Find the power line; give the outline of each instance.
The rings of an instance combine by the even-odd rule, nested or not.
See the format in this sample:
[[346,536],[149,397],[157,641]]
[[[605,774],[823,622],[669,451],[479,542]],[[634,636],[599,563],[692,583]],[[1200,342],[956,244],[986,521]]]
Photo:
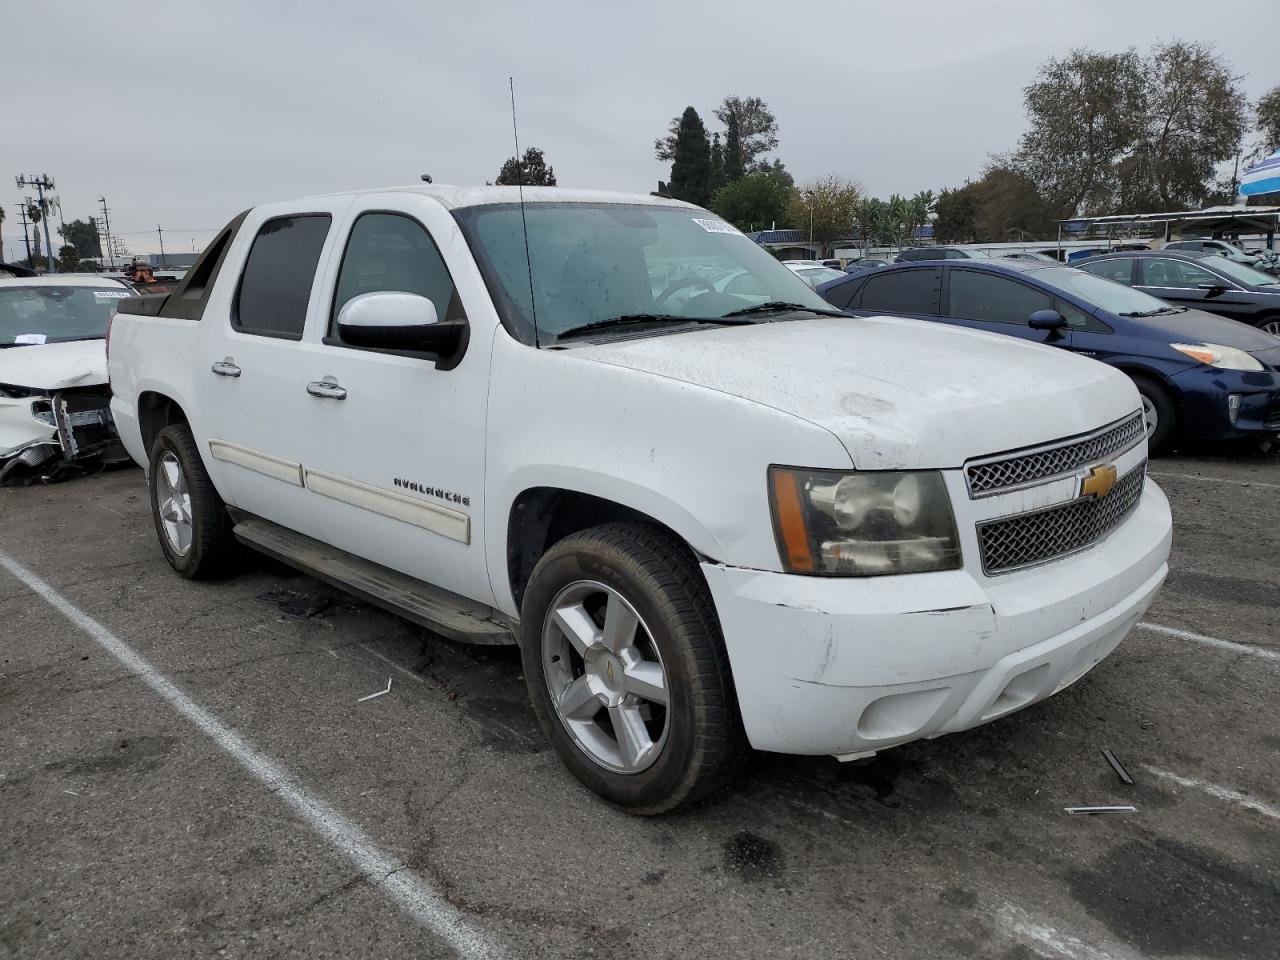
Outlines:
[[33,187],[37,190],[39,208],[41,212],[41,218],[45,223],[45,240],[48,272],[53,273],[57,272],[52,250],[49,227],[49,204],[45,196],[45,189],[52,191],[55,187],[54,180],[46,174],[38,175],[18,175],[15,179],[18,188]]

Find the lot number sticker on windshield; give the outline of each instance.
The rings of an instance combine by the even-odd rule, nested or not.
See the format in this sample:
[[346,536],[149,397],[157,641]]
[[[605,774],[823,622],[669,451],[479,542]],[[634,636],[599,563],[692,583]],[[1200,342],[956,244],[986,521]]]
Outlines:
[[692,218],[695,223],[702,227],[704,231],[711,233],[734,234],[740,233],[737,229],[728,223],[721,220]]
[[93,291],[94,299],[125,299],[131,295],[126,291]]
[[15,336],[13,343],[16,345],[40,345],[47,343],[47,335],[39,333],[28,333]]

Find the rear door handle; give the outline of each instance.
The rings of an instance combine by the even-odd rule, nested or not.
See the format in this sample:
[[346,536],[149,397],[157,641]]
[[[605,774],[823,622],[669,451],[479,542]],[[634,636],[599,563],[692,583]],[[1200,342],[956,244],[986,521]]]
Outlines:
[[232,361],[230,357],[225,360],[214,362],[211,367],[211,371],[216,375],[237,378],[241,375],[241,368]]
[[307,384],[306,389],[309,394],[316,397],[339,400],[347,398],[347,390],[331,379],[314,381]]

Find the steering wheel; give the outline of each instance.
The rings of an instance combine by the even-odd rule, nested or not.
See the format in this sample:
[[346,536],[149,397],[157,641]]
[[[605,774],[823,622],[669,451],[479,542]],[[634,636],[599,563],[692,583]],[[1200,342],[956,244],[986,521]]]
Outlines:
[[661,305],[675,292],[686,287],[694,285],[700,285],[708,292],[713,293],[717,292],[712,284],[703,277],[695,274],[686,274],[675,281],[653,299],[655,307]]

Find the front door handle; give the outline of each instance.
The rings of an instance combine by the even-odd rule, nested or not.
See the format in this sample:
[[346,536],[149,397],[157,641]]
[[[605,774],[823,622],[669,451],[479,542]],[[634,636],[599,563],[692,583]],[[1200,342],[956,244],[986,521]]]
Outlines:
[[241,368],[237,365],[229,357],[222,361],[213,362],[211,370],[215,375],[237,378],[241,375]]
[[347,391],[331,378],[319,381],[314,381],[307,384],[306,389],[310,395],[322,398],[339,400],[347,398]]

